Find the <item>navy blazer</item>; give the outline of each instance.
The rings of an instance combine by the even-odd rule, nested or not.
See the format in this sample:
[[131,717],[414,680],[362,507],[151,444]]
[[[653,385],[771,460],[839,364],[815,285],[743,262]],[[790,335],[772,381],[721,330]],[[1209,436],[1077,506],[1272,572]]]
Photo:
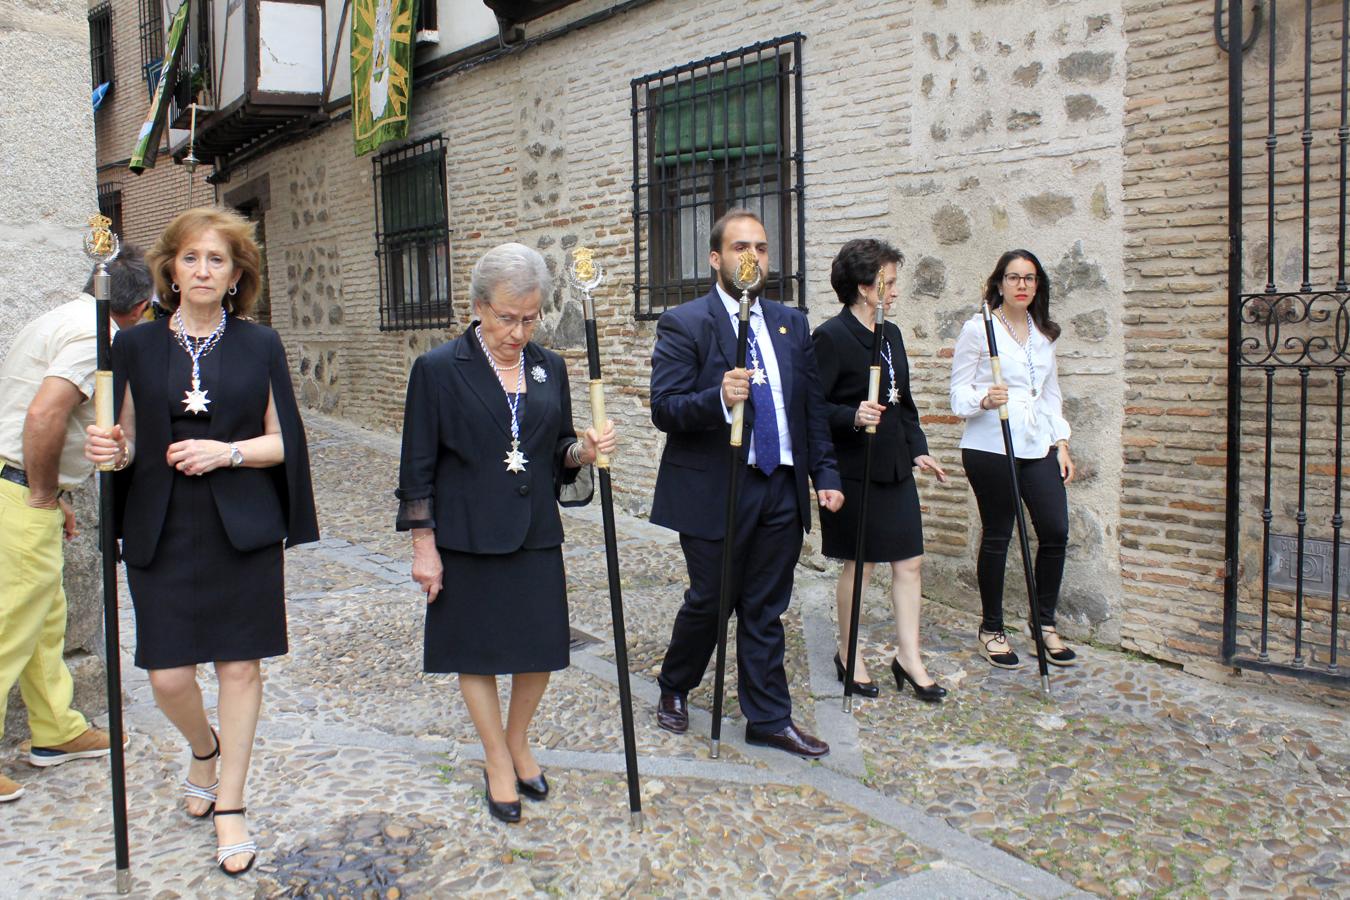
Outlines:
[[[874,335],[846,306],[838,315],[824,322],[815,330],[814,340],[821,381],[826,400],[834,446],[841,474],[853,480],[862,480],[865,461],[866,431],[854,427],[856,409],[867,396]],[[910,389],[909,368],[900,329],[889,320],[885,325],[900,400],[898,404],[886,404],[890,381],[885,361],[881,361],[880,398],[886,408],[878,425],[873,451],[872,481],[881,483],[900,482],[913,476],[913,459],[928,453],[927,443]]]
[[[225,531],[234,549],[247,552],[285,541],[288,546],[319,540],[306,441],[282,341],[274,330],[230,315],[218,345],[199,362],[211,396],[209,438],[227,443],[251,439],[263,434],[270,389],[278,417],[285,451],[285,463],[265,468],[219,468],[204,475]],[[175,472],[165,459],[172,438],[170,408],[181,400],[185,385],[167,385],[171,352],[180,352],[169,330],[170,319],[166,318],[119,331],[111,347],[115,402],[118,416],[128,383],[135,408],[136,452],[132,465],[116,475],[119,535],[122,539],[122,558],[130,565],[145,567],[153,560],[165,520]]]
[[[432,527],[438,547],[465,553],[500,554],[558,546],[564,541],[558,502],[563,485],[575,482],[581,470],[564,466],[564,455],[577,439],[572,419],[570,385],[563,357],[531,342],[525,346],[525,367],[528,386],[520,424],[521,449],[528,461],[524,473],[508,472],[504,461],[511,442],[510,416],[505,395],[471,328],[468,332],[420,356],[412,367],[405,406],[398,496],[401,502],[396,528]],[[566,505],[582,505],[587,497]]]
[[[665,312],[658,321],[650,381],[652,421],[668,438],[660,461],[650,521],[696,538],[718,540],[724,539],[730,429],[720,397],[724,373],[735,367],[736,332],[715,286],[709,294]],[[841,490],[808,322],[804,313],[762,297],[759,302],[778,363],[793,451],[793,465],[802,525],[809,531],[811,516],[807,474],[818,490]],[[747,460],[754,413],[753,405],[747,403],[741,458]]]

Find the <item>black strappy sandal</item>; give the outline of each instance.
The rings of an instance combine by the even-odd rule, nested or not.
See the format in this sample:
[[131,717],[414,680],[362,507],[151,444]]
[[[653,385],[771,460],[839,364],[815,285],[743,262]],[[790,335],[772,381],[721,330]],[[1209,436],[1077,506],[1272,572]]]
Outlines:
[[[197,815],[185,809],[188,816],[195,819],[205,819],[213,813],[217,796],[216,792],[219,787],[219,780],[205,787],[194,784],[185,776],[183,783],[183,794],[186,798],[207,800],[210,805],[203,813]],[[192,754],[194,760],[201,761],[207,761],[218,758],[220,754],[220,747],[218,735],[213,727],[212,732],[215,743],[215,748],[213,752],[204,756]]]
[[[257,859],[258,848],[257,843],[251,839],[239,843],[223,846],[218,846],[216,857],[218,866],[222,872],[231,877],[238,877],[250,871]],[[231,870],[225,867],[225,861],[232,857],[244,853],[252,854],[246,866],[238,870]],[[237,809],[225,810],[216,809],[213,814],[213,819],[222,816],[238,815],[242,817],[246,812],[245,806]]]

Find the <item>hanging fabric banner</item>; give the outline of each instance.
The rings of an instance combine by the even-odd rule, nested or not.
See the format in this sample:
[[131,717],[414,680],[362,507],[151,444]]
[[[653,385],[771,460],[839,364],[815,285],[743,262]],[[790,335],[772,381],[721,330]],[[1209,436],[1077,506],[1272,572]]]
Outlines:
[[359,156],[376,149],[387,141],[403,139],[407,134],[410,98],[416,0],[353,0],[351,43],[352,118],[354,129],[355,153]]
[[188,15],[189,0],[183,0],[172,20],[165,49],[166,57],[150,105],[147,117],[141,128],[129,162],[129,169],[138,176],[145,168],[154,168],[159,150],[159,143],[167,117],[167,109],[182,53]]

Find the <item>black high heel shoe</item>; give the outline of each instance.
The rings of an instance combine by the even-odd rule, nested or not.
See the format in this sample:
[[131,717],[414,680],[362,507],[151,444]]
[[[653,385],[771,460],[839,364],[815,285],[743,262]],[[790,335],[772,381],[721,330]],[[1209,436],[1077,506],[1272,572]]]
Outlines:
[[[863,682],[853,681],[852,686],[852,693],[863,697],[874,698],[879,695],[879,687],[874,681]],[[835,653],[834,660],[838,680],[842,685],[846,676],[846,669],[838,653]]]
[[484,795],[489,812],[493,817],[505,823],[511,824],[518,823],[521,819],[521,804],[519,800],[511,802],[500,802],[493,799],[490,789],[490,781],[486,769],[484,770],[485,786]]
[[903,694],[906,682],[912,687],[917,697],[924,702],[934,703],[941,702],[948,693],[947,689],[940,686],[936,681],[928,685],[919,685],[899,663],[897,658],[892,660],[891,668],[897,684],[897,689]]
[[533,801],[543,801],[549,796],[549,785],[541,769],[540,775],[527,779],[517,776],[517,789],[520,794]]

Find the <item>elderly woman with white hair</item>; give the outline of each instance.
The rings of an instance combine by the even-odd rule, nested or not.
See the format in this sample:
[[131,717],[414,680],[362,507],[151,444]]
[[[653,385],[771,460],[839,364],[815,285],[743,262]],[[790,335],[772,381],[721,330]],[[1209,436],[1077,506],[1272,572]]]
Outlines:
[[[413,365],[406,399],[396,528],[412,533],[413,577],[427,594],[423,670],[434,673],[458,673],[461,692],[486,754],[485,797],[490,814],[504,823],[521,818],[520,796],[543,801],[550,789],[529,745],[528,730],[552,673],[569,665],[569,629],[559,504],[580,505],[590,501],[589,479],[577,477],[601,453],[613,453],[616,438],[610,422],[600,434],[589,428],[579,439],[573,425],[569,381],[564,358],[530,341],[552,283],[543,256],[524,245],[508,242],[485,253],[472,270],[471,289],[474,319],[464,334],[420,356]],[[509,709],[503,726],[495,676],[512,675]]]

